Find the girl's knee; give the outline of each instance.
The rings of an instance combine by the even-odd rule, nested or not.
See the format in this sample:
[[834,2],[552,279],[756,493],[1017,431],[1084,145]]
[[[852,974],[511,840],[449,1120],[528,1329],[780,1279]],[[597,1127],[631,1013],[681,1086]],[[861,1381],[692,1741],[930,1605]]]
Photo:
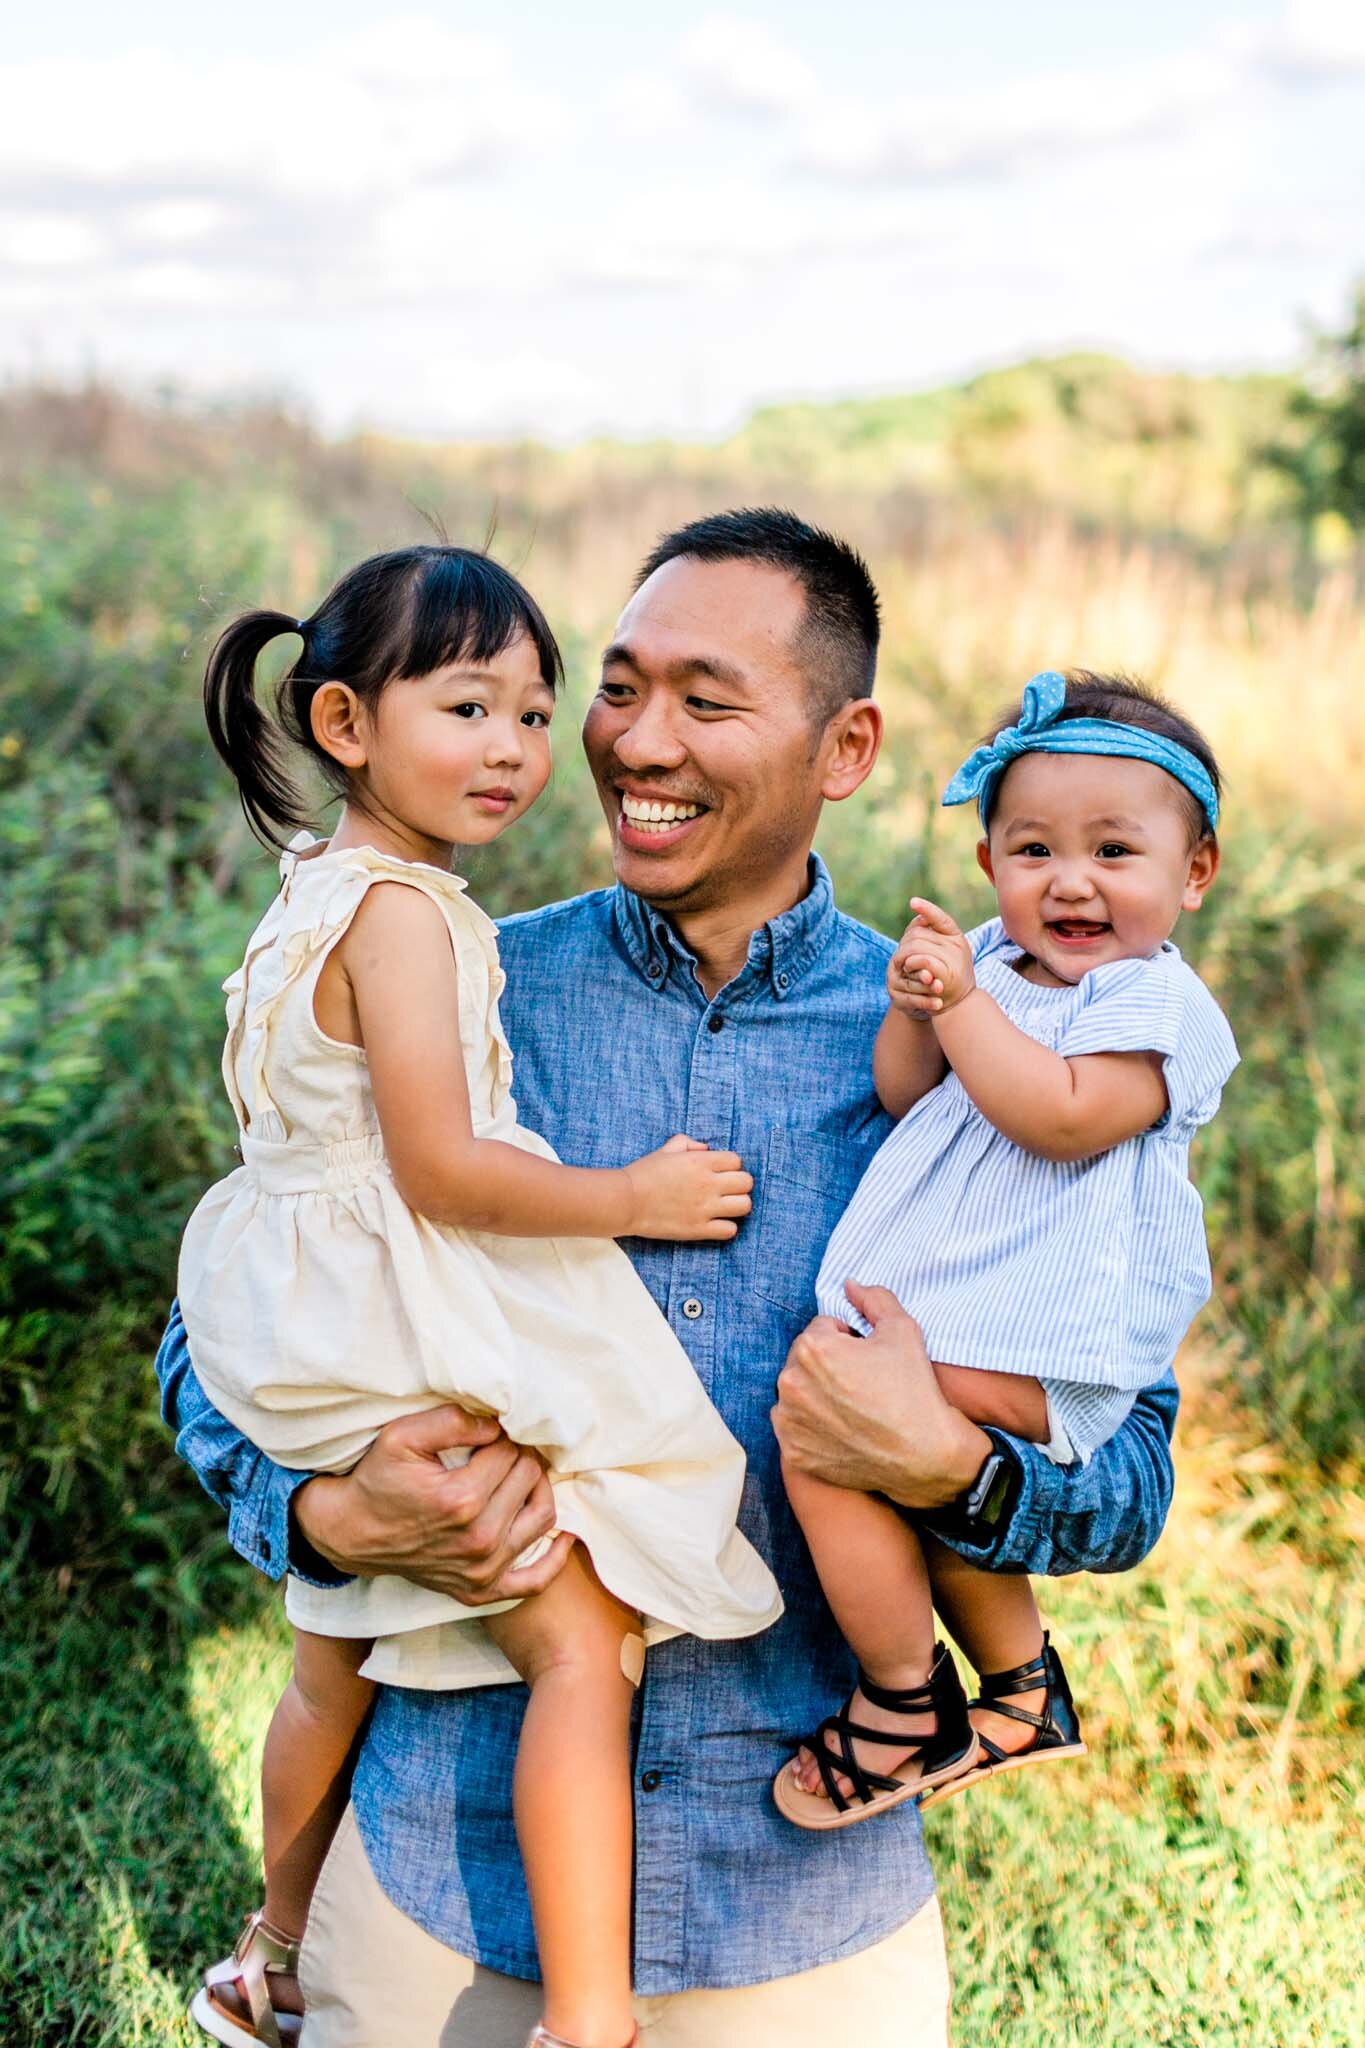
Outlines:
[[358,1675],[373,1645],[367,1640],[326,1638],[296,1630],[291,1688],[299,1709],[311,1720],[328,1724],[344,1719],[358,1721],[367,1709],[374,1694],[374,1684]]

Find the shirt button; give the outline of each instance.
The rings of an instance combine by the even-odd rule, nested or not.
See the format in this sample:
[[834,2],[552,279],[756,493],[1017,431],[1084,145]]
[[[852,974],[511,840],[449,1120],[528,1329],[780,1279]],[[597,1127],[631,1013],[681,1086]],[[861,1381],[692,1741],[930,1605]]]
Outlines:
[[694,1321],[700,1318],[703,1313],[703,1305],[697,1298],[687,1298],[682,1305],[682,1312],[687,1319]]
[[640,1779],[641,1789],[648,1793],[657,1790],[662,1782],[662,1774],[659,1770],[651,1768],[643,1772]]
[[719,1033],[723,1028],[724,1019],[720,1013],[713,1013],[708,1020],[708,1030],[714,1034]]
[[790,977],[786,972],[780,972],[776,978],[778,988],[785,991],[789,987]]
[[270,1562],[272,1555],[271,1543],[268,1537],[263,1536],[260,1540],[260,1549],[262,1557],[266,1562]]

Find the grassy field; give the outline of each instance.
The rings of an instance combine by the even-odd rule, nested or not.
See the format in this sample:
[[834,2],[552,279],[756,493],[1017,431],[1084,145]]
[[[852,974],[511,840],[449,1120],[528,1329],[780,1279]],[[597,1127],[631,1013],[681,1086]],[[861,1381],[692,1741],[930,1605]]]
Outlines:
[[[1359,2039],[1359,1903],[1365,1884],[1365,1772],[1354,1714],[1365,1630],[1364,1508],[1351,1480],[1328,1492],[1246,1433],[1195,1371],[1178,1447],[1180,1487],[1166,1534],[1146,1566],[1122,1580],[1054,1583],[1043,1595],[1084,1709],[1091,1754],[1084,1764],[982,1790],[931,1815],[927,1828],[948,1919],[958,2041],[1010,2048],[1162,2043],[1177,2048],[1354,2048]],[[8,1706],[0,1756],[0,1828],[11,1993],[0,2013],[0,2040],[29,2048],[125,2048],[198,2039],[182,2017],[188,1989],[257,1895],[256,1747],[288,1661],[279,1609],[243,1594],[236,1617],[204,1632],[160,1632],[128,1614],[15,1618],[0,1646],[0,1688]],[[1203,1361],[1209,1388],[1221,1378],[1214,1360]]]
[[1355,2048],[1365,1844],[1365,1535],[1359,1273],[1365,870],[1358,830],[1365,775],[1365,562],[1311,560],[1248,454],[1284,405],[1272,383],[1187,388],[1092,362],[1028,367],[928,400],[760,417],[729,449],[419,450],[359,442],[331,446],[274,413],[207,419],[141,411],[109,393],[0,395],[0,1007],[0,1810],[0,2048],[105,2048],[186,2040],[184,1996],[256,1896],[255,1753],[287,1654],[279,1613],[228,1555],[214,1512],[175,1462],[155,1412],[148,1361],[171,1285],[180,1226],[203,1185],[232,1164],[217,1065],[223,977],[273,886],[202,735],[197,678],[218,623],[249,602],[308,608],[337,568],[367,550],[424,536],[418,504],[475,540],[497,514],[499,555],[524,574],[564,638],[570,677],[551,792],[470,877],[491,911],[527,906],[607,879],[606,836],[572,738],[597,655],[642,550],[660,529],[721,504],[785,500],[858,541],[884,593],[887,751],[867,792],[828,814],[821,841],[847,909],[891,930],[911,889],[940,896],[965,924],[989,912],[966,821],[939,812],[934,793],[992,711],[1043,665],[1123,666],[1149,676],[1205,725],[1228,770],[1224,876],[1181,940],[1233,1018],[1244,1060],[1194,1161],[1209,1217],[1217,1293],[1185,1364],[1176,1507],[1154,1557],[1126,1578],[1053,1583],[1044,1598],[1085,1712],[1089,1762],[949,1803],[928,1820],[949,1923],[959,2041],[999,2048]]

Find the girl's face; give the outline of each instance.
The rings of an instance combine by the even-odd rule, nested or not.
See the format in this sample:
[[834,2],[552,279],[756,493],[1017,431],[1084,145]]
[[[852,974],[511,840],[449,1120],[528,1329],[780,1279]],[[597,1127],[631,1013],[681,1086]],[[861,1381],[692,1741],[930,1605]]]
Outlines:
[[[549,729],[555,696],[542,676],[534,644],[524,633],[487,664],[454,663],[419,678],[395,680],[372,705],[359,702],[342,685],[326,684],[314,700],[314,725],[321,743],[352,772],[367,820],[395,842],[393,850],[408,857],[448,865],[453,846],[487,844],[530,807],[545,787],[551,768]],[[321,701],[330,693],[339,693],[329,710]],[[341,699],[350,700],[344,732]],[[338,717],[339,729],[328,730],[333,713]]]
[[1111,757],[1030,753],[1011,764],[1000,783],[987,837],[980,842],[977,859],[996,887],[1002,921],[1011,940],[1033,958],[1052,984],[1073,984],[1101,963],[1151,955],[1170,934],[1182,910],[1196,911],[1217,870],[1220,855],[1213,839],[1190,845],[1188,813],[1180,784],[1151,762]]

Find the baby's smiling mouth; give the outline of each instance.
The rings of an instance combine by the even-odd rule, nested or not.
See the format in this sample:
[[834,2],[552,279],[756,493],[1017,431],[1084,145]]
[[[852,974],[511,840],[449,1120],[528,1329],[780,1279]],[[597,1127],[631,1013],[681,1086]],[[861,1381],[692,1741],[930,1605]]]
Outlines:
[[1072,918],[1047,921],[1046,928],[1051,934],[1064,941],[1077,942],[1098,940],[1112,929],[1107,922]]

